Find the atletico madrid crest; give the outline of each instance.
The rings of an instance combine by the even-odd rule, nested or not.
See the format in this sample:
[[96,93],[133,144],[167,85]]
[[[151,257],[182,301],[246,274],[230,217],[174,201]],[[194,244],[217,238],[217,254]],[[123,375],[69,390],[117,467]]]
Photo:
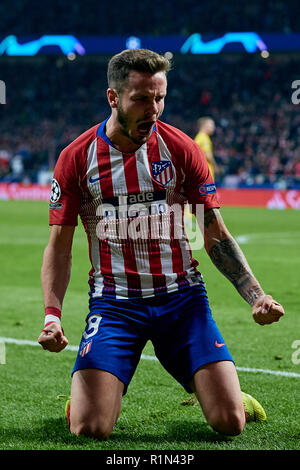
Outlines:
[[79,353],[81,357],[83,357],[90,351],[92,343],[92,339],[91,341],[83,343],[83,344],[80,350],[80,353]]
[[156,161],[151,163],[153,179],[164,186],[169,183],[172,179],[173,178],[173,174],[172,165],[170,161]]

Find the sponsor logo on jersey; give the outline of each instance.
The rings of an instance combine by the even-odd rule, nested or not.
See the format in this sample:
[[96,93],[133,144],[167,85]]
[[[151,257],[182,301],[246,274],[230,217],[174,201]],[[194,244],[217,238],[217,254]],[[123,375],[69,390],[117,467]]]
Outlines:
[[170,161],[156,161],[151,163],[151,166],[153,179],[164,186],[169,183],[172,179],[173,178],[173,174],[172,165]]
[[203,184],[198,186],[198,188],[200,195],[208,195],[214,193],[216,193],[216,187],[215,183],[209,183],[207,184]]
[[167,213],[166,194],[166,190],[160,190],[158,191],[151,191],[140,193],[135,193],[123,196],[118,196],[110,198],[104,199],[101,206],[99,208],[98,214],[108,219],[131,218]]

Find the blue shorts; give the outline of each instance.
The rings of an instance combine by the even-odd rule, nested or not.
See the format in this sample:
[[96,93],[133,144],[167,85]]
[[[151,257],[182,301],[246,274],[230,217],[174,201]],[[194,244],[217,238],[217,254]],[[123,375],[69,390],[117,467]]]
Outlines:
[[196,371],[203,365],[216,361],[233,361],[223,338],[220,333],[211,313],[204,284],[170,294],[163,294],[155,298],[147,299],[118,300],[101,297],[90,300],[90,312],[86,318],[86,327],[82,337],[72,375],[78,369],[96,368],[107,371],[118,377],[124,384],[125,393],[135,371],[146,343],[149,339],[153,344],[156,356],[166,370],[184,387],[187,392],[192,393],[189,384]]

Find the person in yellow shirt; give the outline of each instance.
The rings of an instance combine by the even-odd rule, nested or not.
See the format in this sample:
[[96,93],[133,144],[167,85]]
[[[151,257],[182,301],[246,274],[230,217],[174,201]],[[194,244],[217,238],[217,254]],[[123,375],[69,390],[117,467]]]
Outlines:
[[213,179],[215,179],[215,174],[217,170],[217,166],[214,158],[213,151],[213,145],[210,136],[214,133],[215,129],[215,123],[213,119],[209,117],[203,117],[198,120],[198,131],[194,139],[196,143],[200,146],[206,157]]

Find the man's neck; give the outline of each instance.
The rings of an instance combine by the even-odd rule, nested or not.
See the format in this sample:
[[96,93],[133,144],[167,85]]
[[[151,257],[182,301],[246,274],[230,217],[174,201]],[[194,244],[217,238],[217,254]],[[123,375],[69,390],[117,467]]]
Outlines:
[[118,124],[111,115],[106,124],[104,131],[107,137],[115,148],[119,151],[123,153],[134,153],[140,148],[142,144],[137,144],[131,141],[131,139],[124,134],[120,129]]

